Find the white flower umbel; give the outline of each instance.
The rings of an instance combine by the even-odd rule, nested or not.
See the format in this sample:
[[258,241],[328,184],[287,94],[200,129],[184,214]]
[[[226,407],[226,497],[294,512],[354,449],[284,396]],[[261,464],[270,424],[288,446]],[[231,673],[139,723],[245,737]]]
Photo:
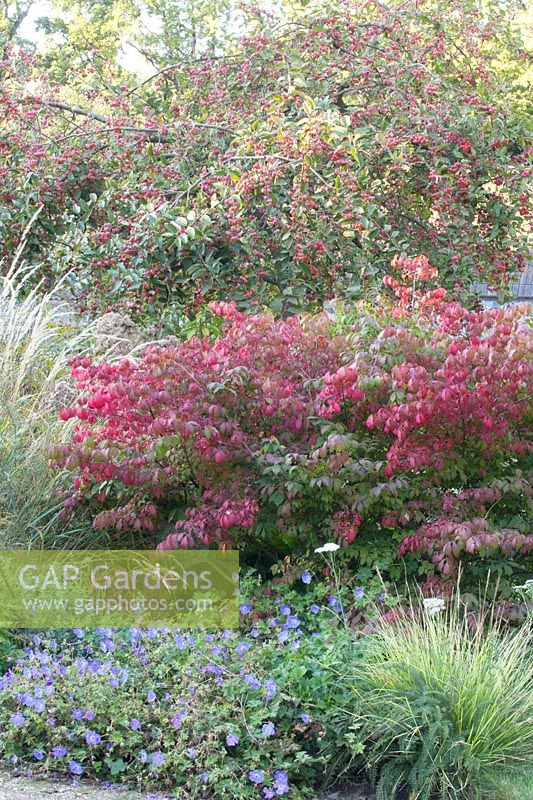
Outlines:
[[316,548],[314,552],[317,553],[325,553],[334,552],[341,548],[338,544],[329,542],[325,544],[320,547]]
[[444,610],[445,608],[445,601],[441,598],[424,598],[423,601],[424,608],[428,611],[429,614],[434,615]]

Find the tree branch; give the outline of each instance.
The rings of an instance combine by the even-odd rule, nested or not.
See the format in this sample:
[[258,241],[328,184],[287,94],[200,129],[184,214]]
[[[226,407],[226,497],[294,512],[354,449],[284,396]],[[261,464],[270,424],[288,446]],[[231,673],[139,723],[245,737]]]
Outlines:
[[[109,126],[98,131],[102,133],[119,130],[128,133],[145,135],[149,141],[163,143],[173,141],[173,137],[159,132],[153,128],[133,125],[113,124],[113,119],[84,108],[48,99],[32,97],[12,98],[12,102],[23,104],[32,103],[64,111],[106,124]],[[181,123],[174,125],[165,125],[165,127],[188,126],[217,130],[233,134],[234,130],[221,125],[206,123],[188,119],[184,119]],[[57,141],[62,141],[69,138],[74,138],[85,135],[86,131],[82,131],[62,137]]]

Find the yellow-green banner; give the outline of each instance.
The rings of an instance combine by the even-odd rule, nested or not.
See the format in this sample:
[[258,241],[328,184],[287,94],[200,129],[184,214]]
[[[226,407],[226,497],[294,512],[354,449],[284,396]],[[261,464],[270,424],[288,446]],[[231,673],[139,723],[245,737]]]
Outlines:
[[130,627],[229,628],[238,626],[239,617],[238,604],[239,559],[237,551],[44,551],[0,550],[0,628],[65,628]]

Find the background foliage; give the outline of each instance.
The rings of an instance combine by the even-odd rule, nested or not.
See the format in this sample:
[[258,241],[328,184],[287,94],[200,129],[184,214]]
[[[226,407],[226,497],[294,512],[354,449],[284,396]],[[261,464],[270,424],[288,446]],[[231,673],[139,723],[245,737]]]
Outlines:
[[[443,10],[431,3],[382,6],[366,2],[306,4],[304,14],[281,16],[242,11],[223,50],[218,40],[227,6],[209,14],[201,3],[190,9],[170,4],[193,29],[201,18],[196,47],[192,30],[184,35],[184,51],[168,56],[144,82],[133,79],[104,49],[78,62],[76,76],[59,83],[52,67],[44,71],[40,59],[11,48],[6,51],[2,100],[5,110],[0,136],[3,211],[0,220],[3,253],[8,259],[34,209],[41,209],[24,254],[52,284],[74,266],[68,282],[81,309],[124,308],[141,318],[169,319],[175,331],[177,316],[192,316],[205,300],[234,298],[242,309],[268,305],[279,316],[319,306],[329,298],[371,296],[395,254],[424,253],[439,270],[443,284],[464,299],[475,282],[485,280],[501,290],[524,264],[529,172],[525,47],[504,16],[462,0]],[[127,23],[118,4],[105,10],[97,2],[90,12],[106,21],[108,11]],[[115,40],[94,25],[95,34],[115,49]],[[180,42],[169,15],[167,34]],[[76,50],[80,44],[72,30],[66,38]]]

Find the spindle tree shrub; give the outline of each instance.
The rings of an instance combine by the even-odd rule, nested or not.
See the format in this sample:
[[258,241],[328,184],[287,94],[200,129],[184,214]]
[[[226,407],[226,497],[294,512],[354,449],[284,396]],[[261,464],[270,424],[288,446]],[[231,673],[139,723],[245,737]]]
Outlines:
[[61,412],[64,419],[78,419],[72,442],[55,447],[53,463],[70,471],[73,479],[65,498],[65,513],[74,513],[78,505],[93,508],[95,528],[137,531],[159,531],[162,548],[238,545],[250,553],[259,550],[275,556],[302,552],[332,536],[362,562],[398,571],[400,556],[413,569],[455,580],[459,563],[508,563],[528,553],[532,543],[527,521],[531,508],[531,393],[533,382],[530,330],[521,307],[472,311],[446,299],[444,290],[430,287],[439,277],[424,256],[394,262],[395,276],[389,275],[378,306],[356,306],[331,317],[325,314],[281,320],[237,311],[234,304],[215,304],[211,309],[224,320],[218,339],[198,338],[167,346],[150,345],[139,359],[98,365],[83,357],[72,365],[80,396],[76,405]]

